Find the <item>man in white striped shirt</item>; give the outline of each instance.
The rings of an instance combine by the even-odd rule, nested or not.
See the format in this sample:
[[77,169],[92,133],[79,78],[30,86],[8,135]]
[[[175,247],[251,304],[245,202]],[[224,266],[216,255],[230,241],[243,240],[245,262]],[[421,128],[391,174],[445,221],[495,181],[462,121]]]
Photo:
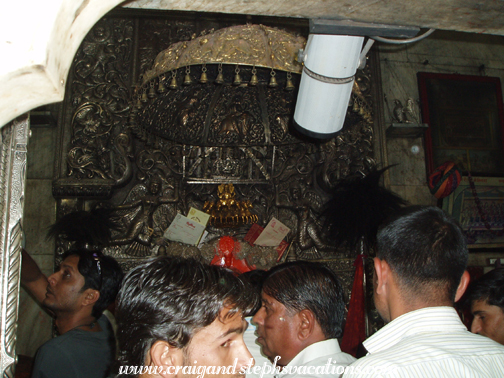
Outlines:
[[345,372],[344,377],[403,377],[484,378],[504,376],[504,347],[490,339],[470,333],[460,320],[453,306],[466,290],[469,280],[466,270],[468,254],[464,236],[458,224],[439,209],[432,207],[410,207],[384,225],[378,234],[377,256],[374,260],[375,271],[373,283],[375,305],[380,315],[388,324],[363,343],[369,354],[353,364]]

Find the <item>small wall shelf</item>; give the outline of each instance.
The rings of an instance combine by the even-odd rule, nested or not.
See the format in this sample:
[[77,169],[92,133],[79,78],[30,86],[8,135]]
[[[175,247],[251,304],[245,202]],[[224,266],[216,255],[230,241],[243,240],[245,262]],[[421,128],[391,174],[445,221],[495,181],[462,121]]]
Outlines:
[[428,125],[424,123],[393,123],[386,129],[386,136],[389,138],[414,138],[421,137],[427,129]]

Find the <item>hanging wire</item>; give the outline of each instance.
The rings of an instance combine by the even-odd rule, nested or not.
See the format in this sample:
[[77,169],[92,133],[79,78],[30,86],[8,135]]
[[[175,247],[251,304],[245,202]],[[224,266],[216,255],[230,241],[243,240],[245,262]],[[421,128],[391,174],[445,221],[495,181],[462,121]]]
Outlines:
[[405,39],[392,39],[383,37],[375,36],[369,37],[377,41],[385,43],[396,44],[406,44],[416,42],[421,40],[427,37],[433,33],[436,29],[430,29],[421,35],[413,38]]

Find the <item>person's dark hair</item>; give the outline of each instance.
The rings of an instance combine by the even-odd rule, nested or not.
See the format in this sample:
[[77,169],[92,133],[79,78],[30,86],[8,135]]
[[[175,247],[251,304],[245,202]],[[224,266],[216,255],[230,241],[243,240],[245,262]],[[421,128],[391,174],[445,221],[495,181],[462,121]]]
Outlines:
[[465,238],[459,225],[455,220],[436,207],[429,207],[411,206],[403,209],[391,219],[384,224],[378,232],[377,257],[386,261],[398,278],[398,283],[405,294],[429,300],[438,299],[454,301],[457,288],[467,265],[468,257],[468,252]]
[[249,284],[248,288],[252,291],[251,295],[255,295],[257,298],[257,304],[251,311],[251,315],[255,315],[256,312],[260,309],[261,305],[261,301],[260,299],[263,283],[265,279],[268,274],[268,272],[264,270],[256,269],[257,270],[252,270],[244,273],[240,275],[240,279],[244,281]]
[[490,305],[499,306],[503,312],[504,310],[504,268],[497,268],[485,274],[470,284],[467,294],[467,301],[470,306],[475,301],[485,301]]
[[[161,340],[168,342],[171,346],[181,349],[187,346],[193,336],[198,330],[207,326],[221,316],[221,311],[224,307],[231,308],[226,317],[233,316],[240,311],[247,316],[258,300],[245,288],[246,284],[227,269],[204,264],[196,260],[164,256],[144,262],[130,271],[126,276],[118,296],[117,313],[117,337],[119,348],[118,364],[124,366],[142,366],[147,352],[156,341]],[[129,377],[133,375],[121,374],[117,377]]]
[[294,313],[307,309],[313,313],[327,339],[341,337],[345,305],[343,289],[336,274],[331,270],[323,265],[318,263],[302,261],[296,261],[278,265],[271,269],[263,285],[263,292],[284,305],[289,312]]
[[98,319],[106,308],[114,301],[119,290],[123,275],[122,271],[117,261],[112,257],[104,255],[98,251],[91,251],[84,249],[71,249],[62,255],[63,259],[76,254],[79,258],[78,269],[80,273],[84,278],[85,282],[81,292],[89,288],[100,291],[100,297],[94,305],[92,312],[92,316]]

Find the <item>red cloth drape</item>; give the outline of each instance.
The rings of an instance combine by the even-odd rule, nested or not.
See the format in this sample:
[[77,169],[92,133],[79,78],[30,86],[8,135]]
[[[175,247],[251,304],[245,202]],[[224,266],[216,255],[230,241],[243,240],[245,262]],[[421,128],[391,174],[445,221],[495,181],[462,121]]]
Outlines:
[[365,294],[363,282],[364,274],[364,260],[365,256],[361,254],[355,260],[354,265],[356,268],[348,312],[341,345],[341,350],[354,356],[356,356],[359,344],[366,339],[365,320]]

